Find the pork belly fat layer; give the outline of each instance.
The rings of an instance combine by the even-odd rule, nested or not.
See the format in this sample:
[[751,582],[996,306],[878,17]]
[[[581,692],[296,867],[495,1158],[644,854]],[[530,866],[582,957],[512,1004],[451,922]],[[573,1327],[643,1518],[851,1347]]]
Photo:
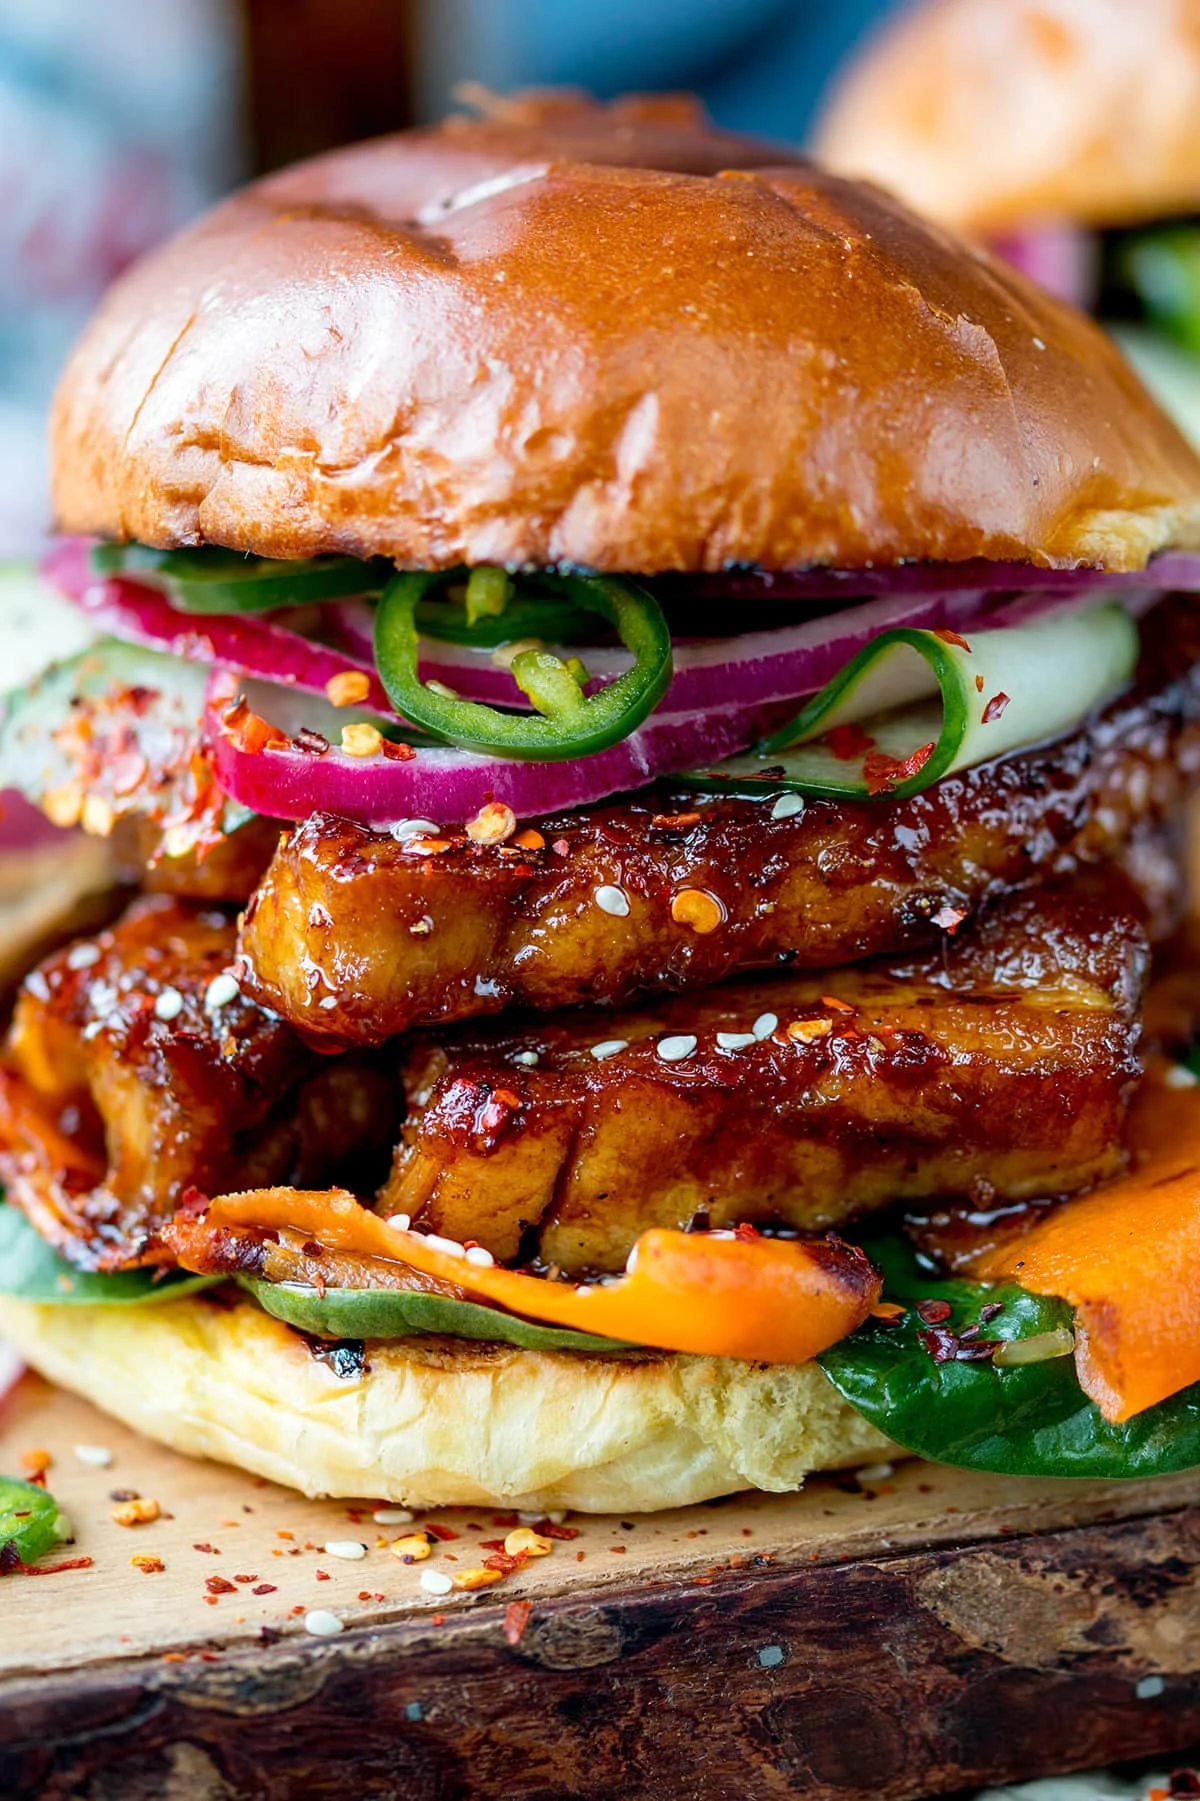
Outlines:
[[[56,1122],[107,1170],[93,1192],[52,1199],[49,1211],[63,1213],[63,1248],[126,1258],[143,1245],[192,1185],[208,1192],[294,1179],[318,1185],[346,1169],[367,1169],[391,1144],[400,1106],[396,1082],[357,1056],[330,1062],[318,1056],[284,1023],[245,999],[231,973],[236,928],[226,912],[153,896],[136,902],[112,931],[79,941],[32,972],[19,997],[8,1048],[9,1065],[48,1118]],[[0,1148],[0,1172],[19,1200],[32,1176]],[[33,1210],[46,1220],[47,1197]]]
[[380,1210],[410,1214],[424,1230],[481,1243],[502,1261],[533,1256],[571,1272],[621,1269],[638,1234],[653,1226],[683,1227],[698,1216],[714,1227],[746,1220],[821,1229],[899,1199],[968,1195],[981,1203],[1067,1194],[1118,1171],[1125,1110],[1137,1076],[1138,1011],[1149,955],[1135,906],[1116,871],[1103,870],[1072,891],[1009,898],[989,912],[978,933],[907,961],[849,966],[816,975],[734,985],[631,1013],[524,1022],[410,1041],[404,1064],[411,1113]]
[[246,989],[315,1040],[376,1044],[411,1027],[492,1013],[512,1004],[540,1009],[625,1001],[638,991],[698,989],[745,970],[778,965],[814,969],[934,941],[989,899],[1119,854],[1133,832],[1165,818],[1192,788],[1200,763],[1200,609],[1185,598],[1163,602],[1143,624],[1143,664],[1135,687],[1066,740],[948,778],[911,800],[858,804],[810,801],[801,813],[776,818],[773,800],[733,800],[667,789],[541,822],[521,843],[484,848],[452,835],[403,841],[340,821],[314,819],[285,836],[247,913],[241,944]]

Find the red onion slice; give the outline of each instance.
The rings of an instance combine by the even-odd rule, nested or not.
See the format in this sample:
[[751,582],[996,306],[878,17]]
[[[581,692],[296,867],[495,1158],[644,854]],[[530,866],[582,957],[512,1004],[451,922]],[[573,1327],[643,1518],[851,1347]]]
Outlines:
[[717,716],[656,714],[626,740],[590,757],[556,762],[504,761],[449,747],[417,750],[409,760],[397,761],[381,755],[357,759],[333,747],[320,755],[292,744],[283,749],[246,749],[240,734],[224,723],[225,697],[219,676],[210,685],[205,731],[221,786],[235,801],[265,816],[295,821],[313,812],[333,813],[378,828],[416,817],[459,827],[491,799],[508,804],[519,817],[531,817],[604,799],[615,793],[641,787],[661,775],[712,762],[749,746],[767,726],[761,712],[727,710]]
[[75,539],[57,548],[45,562],[43,571],[103,629],[116,638],[198,662],[323,696],[331,678],[352,673],[368,678],[369,692],[362,704],[389,717],[396,717],[373,665],[356,660],[267,619],[250,615],[187,615],[175,609],[159,589],[121,577],[96,576],[90,569],[88,544]]
[[1059,220],[1041,223],[992,238],[989,247],[995,255],[1011,265],[1052,295],[1085,311],[1092,310],[1097,296],[1099,269],[1099,241],[1095,233],[1074,223]]
[[[761,705],[798,700],[818,691],[843,665],[881,631],[896,626],[957,630],[990,629],[1071,604],[1072,597],[1050,588],[1015,595],[976,590],[886,596],[797,624],[722,638],[675,642],[673,678],[661,709],[674,714],[712,709]],[[529,707],[507,670],[493,663],[491,653],[440,641],[423,643],[420,669],[425,679],[437,679],[468,699],[517,708]],[[571,645],[559,654],[581,657],[590,675],[589,692],[617,678],[632,665],[628,654],[616,649]],[[1079,597],[1092,605],[1105,590],[1099,583]],[[1120,589],[1121,599],[1136,600],[1134,592]]]
[[60,829],[51,824],[42,811],[34,806],[18,791],[10,789],[0,790],[0,854],[38,849],[64,841],[67,835]]

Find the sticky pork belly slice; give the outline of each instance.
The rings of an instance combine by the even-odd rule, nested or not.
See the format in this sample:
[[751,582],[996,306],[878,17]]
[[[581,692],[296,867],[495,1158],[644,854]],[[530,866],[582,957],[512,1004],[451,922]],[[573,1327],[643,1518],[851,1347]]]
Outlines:
[[570,1272],[620,1270],[638,1234],[653,1226],[780,1224],[816,1232],[897,1200],[968,1195],[980,1204],[1077,1192],[1121,1168],[1123,1119],[1138,1075],[1138,1016],[1149,954],[1136,903],[1117,871],[1105,869],[1075,888],[1008,899],[990,910],[977,931],[920,957],[732,985],[632,1012],[525,1019],[409,1040],[404,1057],[410,1114],[380,1206],[448,1239],[477,1241],[502,1261],[532,1260]]
[[193,1188],[207,1192],[291,1179],[322,1183],[345,1169],[370,1172],[371,1159],[392,1144],[401,1103],[394,1077],[358,1057],[322,1060],[288,1026],[244,997],[233,974],[235,925],[227,911],[156,896],[137,900],[112,930],[76,942],[41,965],[27,978],[16,1005],[0,1083],[0,1174],[13,1198],[64,1252],[83,1264],[114,1265],[136,1258],[152,1244],[155,1230]]
[[460,834],[410,830],[399,838],[342,821],[316,817],[284,836],[247,913],[241,943],[246,989],[316,1041],[375,1044],[408,1029],[521,1007],[544,1009],[628,1002],[636,993],[699,989],[753,968],[817,969],[935,941],[991,900],[1119,855],[1131,837],[1163,820],[1183,802],[1200,769],[1200,608],[1181,598],[1162,603],[1143,622],[1142,666],[1134,686],[1069,737],[945,779],[908,800],[844,803],[766,794],[762,801],[722,797],[662,785],[639,796],[543,820],[500,845],[474,844]]

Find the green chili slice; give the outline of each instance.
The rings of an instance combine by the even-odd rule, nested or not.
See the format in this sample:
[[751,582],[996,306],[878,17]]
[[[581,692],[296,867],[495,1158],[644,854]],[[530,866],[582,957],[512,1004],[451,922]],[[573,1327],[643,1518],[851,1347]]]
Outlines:
[[[422,571],[397,573],[386,587],[376,616],[375,653],[379,673],[397,713],[459,747],[514,760],[564,760],[598,752],[628,737],[650,714],[666,692],[672,673],[671,633],[657,601],[634,583],[610,577],[559,577],[566,599],[576,608],[604,618],[635,658],[634,667],[592,695],[584,695],[586,673],[574,659],[569,663],[542,649],[519,650],[511,662],[514,681],[535,707],[534,713],[508,714],[490,706],[460,698],[441,687],[423,682],[419,676],[420,604],[445,575]],[[511,612],[506,608],[504,641],[516,641]]]
[[0,1548],[12,1543],[22,1563],[31,1563],[53,1549],[70,1535],[70,1527],[53,1496],[40,1487],[14,1478],[0,1477]]
[[897,627],[871,640],[794,718],[752,751],[675,780],[693,788],[753,795],[785,788],[818,798],[908,797],[951,773],[1060,735],[1118,690],[1131,677],[1138,655],[1138,626],[1120,606],[1109,604],[1053,615],[1019,627],[959,634]]
[[176,609],[193,614],[255,613],[381,592],[391,567],[383,561],[364,562],[356,558],[334,556],[292,560],[263,559],[216,546],[166,551],[134,543],[98,545],[91,552],[92,565],[97,574],[147,579],[161,589]]
[[1130,233],[1118,242],[1115,273],[1118,281],[1136,296],[1148,321],[1187,351],[1200,353],[1200,228],[1185,224],[1151,231]]

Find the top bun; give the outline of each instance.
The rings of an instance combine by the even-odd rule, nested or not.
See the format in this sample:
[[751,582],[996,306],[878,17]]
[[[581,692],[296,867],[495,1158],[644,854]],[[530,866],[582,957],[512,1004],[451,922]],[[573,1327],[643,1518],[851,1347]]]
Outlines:
[[269,556],[386,555],[404,566],[560,564],[643,573],[982,558],[1131,569],[1163,546],[1200,544],[1200,465],[1098,330],[1000,265],[920,222],[891,200],[750,141],[717,134],[689,102],[628,100],[603,107],[570,95],[503,102],[482,120],[457,119],[322,157],[246,188],[138,266],[114,287],[72,355],[52,417],[56,507],[63,528],[168,546],[214,543]]
[[818,155],[848,175],[878,180],[918,209],[955,228],[992,232],[1031,222],[1067,219],[1100,226],[1117,225],[1195,210],[1200,202],[1200,0],[921,0],[878,34],[835,91],[815,140]]

